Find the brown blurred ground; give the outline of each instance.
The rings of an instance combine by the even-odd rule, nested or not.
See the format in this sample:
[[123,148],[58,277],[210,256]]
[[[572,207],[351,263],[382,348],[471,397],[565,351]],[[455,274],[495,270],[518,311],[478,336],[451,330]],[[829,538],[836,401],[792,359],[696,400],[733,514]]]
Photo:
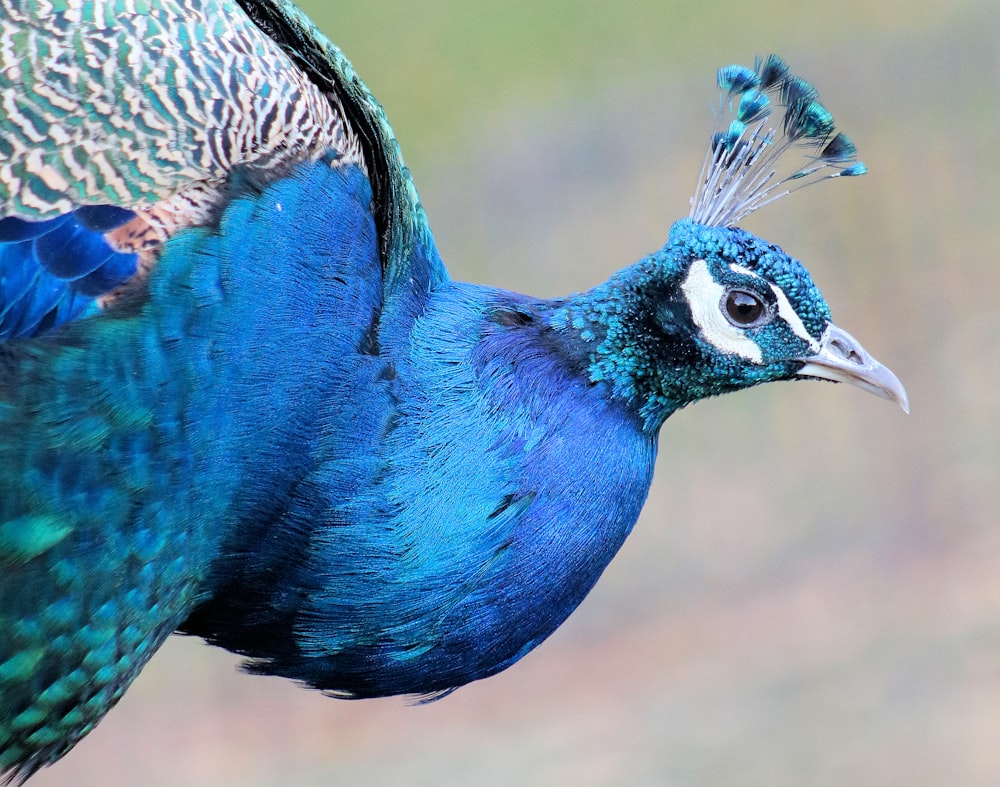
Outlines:
[[549,296],[587,287],[662,243],[670,221],[684,214],[708,133],[715,67],[774,49],[814,82],[872,171],[865,179],[821,186],[755,215],[745,225],[807,262],[842,325],[899,374],[911,394],[912,416],[844,387],[814,384],[776,386],[701,404],[672,418],[663,430],[656,482],[636,532],[581,610],[550,641],[506,673],[422,708],[397,700],[355,703],[330,700],[285,681],[240,675],[229,655],[185,638],[171,640],[101,727],[32,785],[310,785],[329,784],[1000,785],[1000,337],[1000,153],[1000,12],[989,2],[817,5],[770,2],[762,10],[708,1],[676,18],[667,4],[624,1],[595,23],[597,4],[556,4],[544,15],[515,2],[468,9],[448,1],[395,9],[384,3],[343,12],[324,5],[322,21],[387,105],[413,169],[443,254],[454,276]]

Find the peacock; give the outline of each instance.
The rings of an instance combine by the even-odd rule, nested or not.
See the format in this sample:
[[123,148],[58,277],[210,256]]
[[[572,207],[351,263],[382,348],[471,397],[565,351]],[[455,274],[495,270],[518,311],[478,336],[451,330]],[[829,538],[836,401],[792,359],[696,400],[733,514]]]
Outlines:
[[185,632],[242,655],[251,672],[284,676],[335,695],[356,698],[407,694],[430,700],[507,668],[548,637],[584,599],[629,533],[648,494],[661,425],[674,411],[701,399],[772,381],[808,378],[846,382],[908,407],[900,381],[832,320],[828,306],[802,263],[736,225],[749,214],[806,184],[863,174],[865,167],[812,86],[775,55],[718,71],[719,113],[687,217],[675,222],[663,247],[589,291],[549,300],[451,280],[439,256],[426,217],[386,115],[342,53],[287,0],[0,0],[0,774],[17,783],[62,756],[103,718],[171,632]]

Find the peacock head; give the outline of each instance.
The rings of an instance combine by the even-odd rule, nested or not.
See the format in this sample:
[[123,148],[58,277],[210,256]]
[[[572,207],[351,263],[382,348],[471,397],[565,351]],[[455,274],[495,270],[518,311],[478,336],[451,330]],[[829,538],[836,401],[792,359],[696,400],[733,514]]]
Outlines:
[[[810,378],[849,383],[909,408],[905,390],[894,374],[873,358],[856,339],[833,323],[828,306],[803,265],[777,247],[735,226],[743,217],[789,193],[822,180],[861,175],[866,171],[848,137],[836,130],[832,118],[809,83],[792,75],[783,60],[773,55],[757,62],[754,69],[733,65],[719,70],[723,121],[713,135],[692,202],[691,216],[675,224],[663,249],[621,273],[591,293],[583,309],[564,317],[588,346],[590,380],[608,385],[616,398],[626,400],[653,432],[671,412],[699,399],[771,381]],[[806,162],[782,177],[777,173],[792,149],[804,152]],[[772,96],[784,111],[778,132],[771,126]]]

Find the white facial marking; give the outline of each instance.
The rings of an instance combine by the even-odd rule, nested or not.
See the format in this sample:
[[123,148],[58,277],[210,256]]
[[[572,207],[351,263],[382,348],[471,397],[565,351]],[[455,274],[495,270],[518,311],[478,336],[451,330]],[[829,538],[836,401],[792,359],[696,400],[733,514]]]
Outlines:
[[696,260],[692,265],[681,287],[688,302],[694,323],[699,329],[704,339],[722,352],[738,355],[757,364],[762,363],[762,352],[760,347],[741,330],[730,323],[721,312],[720,305],[726,289],[712,278],[705,260]]
[[[819,350],[819,342],[809,334],[799,316],[791,305],[783,291],[774,284],[768,283],[777,300],[778,316],[785,321],[796,335],[808,343],[815,352]],[[732,271],[741,273],[758,278],[762,278],[752,271],[742,266],[736,265],[730,265]]]
[[771,284],[771,288],[777,299],[779,317],[785,321],[791,328],[795,334],[807,342],[814,351],[818,351],[819,347],[818,341],[811,336],[806,329],[801,319],[791,305],[783,291],[775,285]]

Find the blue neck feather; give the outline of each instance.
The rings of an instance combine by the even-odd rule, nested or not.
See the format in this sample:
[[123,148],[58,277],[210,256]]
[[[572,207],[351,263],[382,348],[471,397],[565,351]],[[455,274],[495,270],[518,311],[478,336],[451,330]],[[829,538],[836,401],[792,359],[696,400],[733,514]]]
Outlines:
[[[655,438],[641,430],[634,416],[589,381],[585,364],[549,325],[554,304],[465,284],[445,284],[435,290],[410,334],[408,351],[391,359],[392,373],[368,371],[384,379],[376,396],[368,385],[366,401],[345,402],[355,424],[355,442],[344,444],[341,431],[319,440],[307,498],[292,492],[274,532],[298,534],[294,541],[262,561],[259,549],[248,544],[231,551],[254,558],[224,569],[234,588],[268,587],[257,599],[227,596],[225,589],[189,623],[189,629],[253,657],[258,671],[280,673],[350,696],[440,692],[502,670],[549,635],[584,598],[631,530],[647,494],[655,455]],[[295,650],[272,645],[295,641]],[[339,418],[333,411],[319,420]]]
[[[365,264],[344,262],[348,286],[330,297],[355,293],[376,310],[338,307],[338,313],[359,318],[357,329],[344,324],[336,342],[307,342],[302,314],[270,312],[268,332],[298,331],[296,356],[321,375],[310,374],[321,394],[305,403],[318,430],[296,436],[303,450],[264,456],[269,468],[241,467],[233,515],[265,526],[234,525],[211,574],[207,602],[185,623],[185,629],[251,657],[253,669],[295,677],[325,689],[354,696],[439,693],[503,669],[548,636],[584,598],[631,530],[648,492],[655,454],[655,435],[643,430],[634,412],[590,380],[589,360],[576,336],[553,328],[553,316],[564,305],[466,284],[440,282],[430,291],[412,282],[388,289],[380,299],[357,276],[380,275],[377,254]],[[228,368],[253,370],[262,380],[290,376],[276,370],[283,357],[254,358],[253,346],[274,346],[233,330],[230,348],[215,347],[245,360]],[[345,189],[318,166],[300,184],[285,182],[281,189]],[[296,217],[294,193],[267,198],[281,199],[289,226],[324,227],[323,216]],[[274,400],[292,425],[301,408],[295,400]],[[342,217],[353,203],[345,199],[331,207]],[[272,479],[266,489],[257,486],[257,477]],[[421,253],[437,258],[430,241]]]

